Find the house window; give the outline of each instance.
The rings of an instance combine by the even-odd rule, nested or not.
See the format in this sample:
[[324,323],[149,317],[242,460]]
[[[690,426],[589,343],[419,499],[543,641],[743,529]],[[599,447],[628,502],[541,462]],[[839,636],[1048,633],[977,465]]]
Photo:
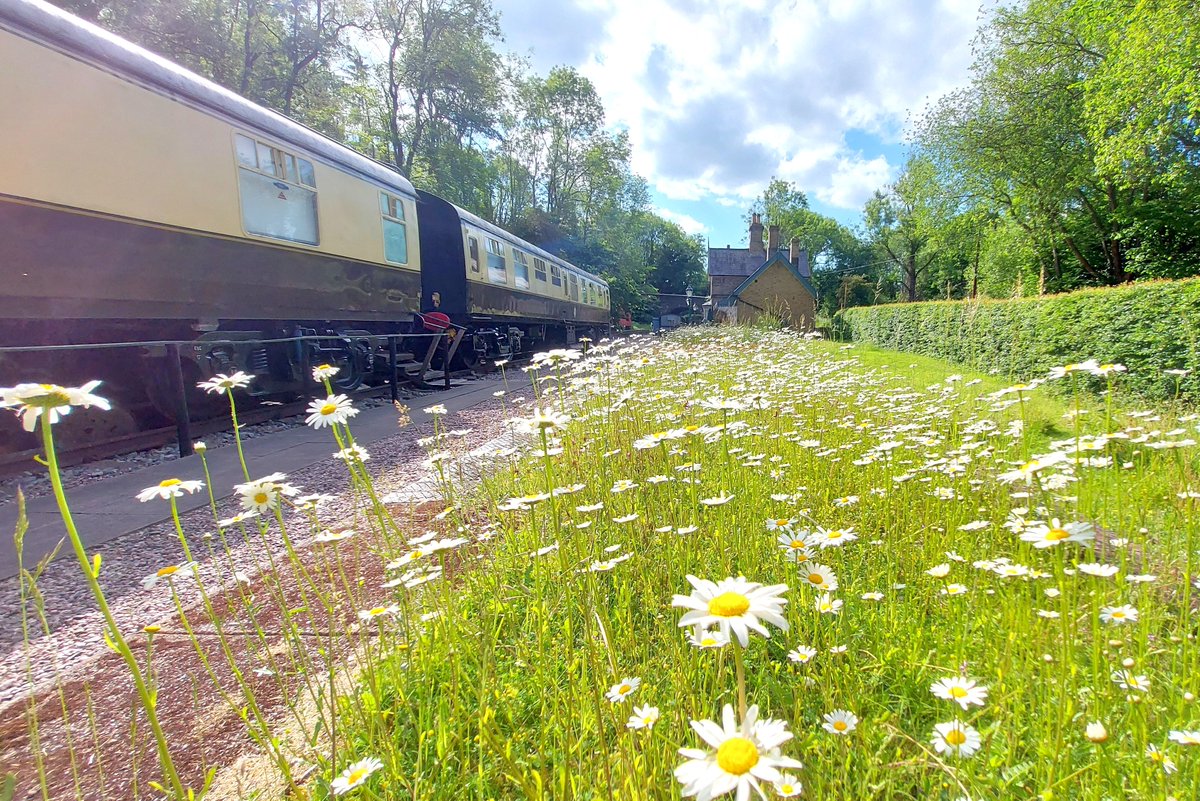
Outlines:
[[514,274],[516,287],[520,289],[528,289],[530,285],[529,278],[529,271],[528,258],[526,254],[513,248],[514,270]]
[[480,261],[479,242],[477,237],[473,236],[468,236],[468,258],[470,266],[470,271],[475,274],[480,274]]
[[545,283],[547,281],[546,262],[542,259],[536,257],[533,259],[534,273],[534,280]]
[[498,284],[507,284],[507,265],[503,243],[495,239],[487,238],[487,249],[488,277],[490,282]]
[[405,211],[403,201],[399,198],[387,193],[381,193],[380,202],[383,230],[385,258],[388,262],[396,264],[408,264],[407,232],[405,220]]
[[240,134],[235,134],[235,150],[237,161],[243,225],[248,234],[312,245],[319,243],[315,178],[312,162],[283,150]]
[[555,286],[563,286],[560,267],[555,264],[551,264],[550,269],[551,283]]

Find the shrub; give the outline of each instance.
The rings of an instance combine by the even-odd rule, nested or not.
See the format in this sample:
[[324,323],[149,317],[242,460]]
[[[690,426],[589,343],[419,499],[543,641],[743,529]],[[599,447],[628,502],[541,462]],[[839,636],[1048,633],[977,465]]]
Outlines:
[[[1121,363],[1130,369],[1120,382],[1125,389],[1147,399],[1173,398],[1177,393],[1200,397],[1200,354],[1196,344],[1200,324],[1200,279],[1177,281],[1150,282],[1034,298],[1005,300],[943,301],[850,308],[839,313],[836,324],[840,335],[853,341],[945,359],[980,370],[1027,380],[1044,375],[1051,367],[1093,358],[1103,363]],[[1188,369],[1195,372],[1178,383],[1178,377],[1162,373],[1167,369]]]

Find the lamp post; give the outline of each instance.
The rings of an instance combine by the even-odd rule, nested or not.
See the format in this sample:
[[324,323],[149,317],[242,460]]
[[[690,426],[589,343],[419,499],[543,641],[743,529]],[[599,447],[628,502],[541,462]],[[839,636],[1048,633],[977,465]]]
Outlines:
[[689,284],[685,290],[688,312],[688,322],[693,324],[694,311],[692,302],[694,293],[693,287]]

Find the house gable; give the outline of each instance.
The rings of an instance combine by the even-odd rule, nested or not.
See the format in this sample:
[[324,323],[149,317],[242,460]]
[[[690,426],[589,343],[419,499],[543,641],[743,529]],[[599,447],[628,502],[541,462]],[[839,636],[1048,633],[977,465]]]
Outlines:
[[742,282],[721,305],[736,309],[729,317],[743,323],[753,322],[765,316],[778,316],[791,326],[803,330],[811,329],[815,321],[815,290],[810,280],[805,276],[782,254],[776,254]]

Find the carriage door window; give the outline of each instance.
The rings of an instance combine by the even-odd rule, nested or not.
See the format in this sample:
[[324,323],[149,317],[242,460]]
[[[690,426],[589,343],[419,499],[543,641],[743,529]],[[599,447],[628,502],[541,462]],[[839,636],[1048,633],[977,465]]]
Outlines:
[[477,237],[473,236],[468,236],[468,258],[471,273],[476,274],[480,274],[480,261],[479,242]]
[[520,289],[528,289],[530,285],[529,278],[529,267],[526,253],[514,249],[513,253],[514,263],[514,274],[516,287]]
[[579,285],[577,277],[573,272],[569,276],[569,288],[571,300],[578,302],[580,299]]
[[383,229],[385,258],[388,262],[396,264],[408,264],[407,236],[404,205],[401,199],[386,193],[381,193],[380,200]]
[[562,287],[563,285],[561,274],[561,270],[559,266],[555,264],[551,264],[550,269],[551,283],[557,287]]
[[539,258],[535,257],[533,261],[534,271],[534,280],[543,283],[547,281],[546,265],[545,261]]
[[235,149],[238,165],[239,188],[244,228],[248,234],[313,245],[319,242],[315,177],[312,162],[241,134],[235,134]]
[[500,284],[507,284],[507,267],[503,244],[498,240],[487,238],[487,246],[488,278],[491,283]]

